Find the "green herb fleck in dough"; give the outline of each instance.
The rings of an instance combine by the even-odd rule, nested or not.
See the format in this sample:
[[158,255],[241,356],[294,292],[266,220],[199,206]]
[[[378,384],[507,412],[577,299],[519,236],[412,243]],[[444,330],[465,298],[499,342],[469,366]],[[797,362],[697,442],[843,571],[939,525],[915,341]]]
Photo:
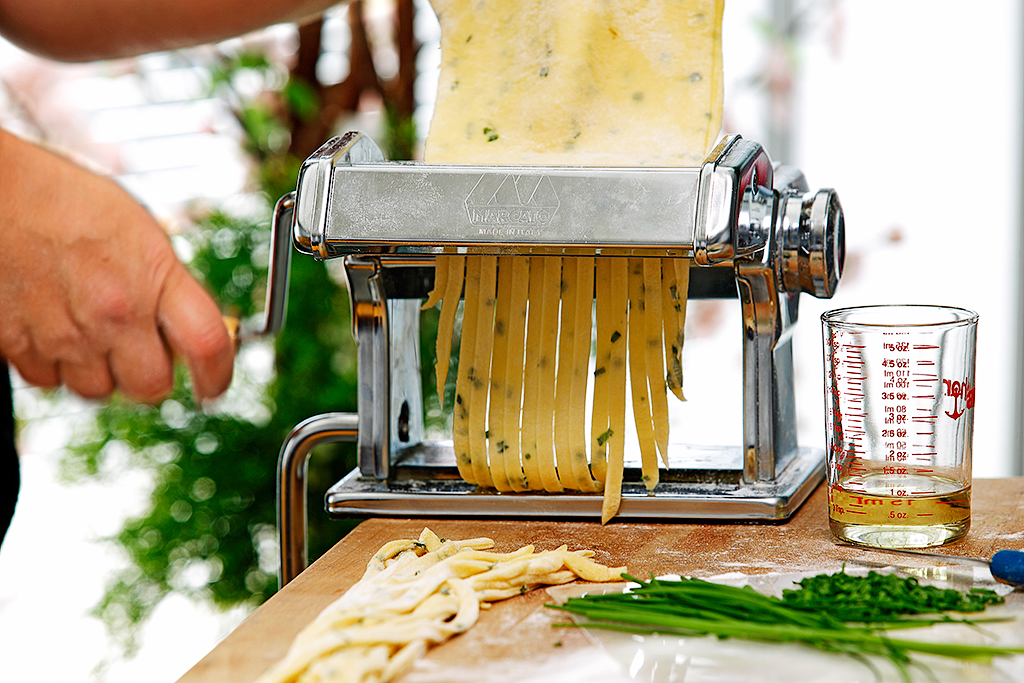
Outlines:
[[617,341],[621,338],[621,334],[618,331],[614,331],[609,340],[613,343]]
[[527,460],[531,459],[531,455],[530,453],[526,453],[524,456],[524,459]]
[[499,139],[498,135],[493,128],[485,127],[483,130],[483,135],[487,136],[488,142],[492,142]]
[[547,77],[549,73],[549,68],[545,66],[546,67],[542,67],[539,71],[539,76],[542,77]]
[[457,89],[459,85],[459,82],[457,81],[453,81],[451,85],[451,90],[453,91]]
[[604,446],[614,433],[612,429],[610,428],[601,434],[597,438],[597,442],[599,446]]
[[698,82],[702,80],[702,76],[699,72],[690,73],[689,80],[694,83]]
[[606,372],[606,368],[602,366],[602,367],[595,369],[594,373],[593,373],[595,377],[596,377]]
[[635,92],[632,96],[633,101],[638,102],[642,102],[644,99],[644,93],[640,92]]

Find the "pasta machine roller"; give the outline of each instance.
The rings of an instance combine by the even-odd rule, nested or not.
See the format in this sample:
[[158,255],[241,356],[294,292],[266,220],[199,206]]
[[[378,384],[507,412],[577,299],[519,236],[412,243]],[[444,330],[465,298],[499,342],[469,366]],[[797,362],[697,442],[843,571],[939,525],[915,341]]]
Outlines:
[[319,259],[343,258],[358,346],[358,413],[318,415],[297,426],[282,448],[279,465],[279,504],[283,582],[305,567],[305,470],[308,453],[320,443],[355,439],[359,467],[328,490],[325,504],[331,516],[475,516],[600,518],[600,494],[500,493],[478,489],[458,477],[451,442],[425,440],[418,340],[421,302],[432,287],[434,257],[441,253],[570,254],[672,257],[690,259],[689,298],[739,297],[741,311],[743,427],[734,444],[717,448],[670,445],[669,466],[652,496],[640,481],[638,459],[627,458],[619,518],[658,520],[781,520],[789,517],[824,477],[824,451],[797,445],[791,337],[801,292],[830,298],[837,287],[844,260],[844,218],[833,190],[810,192],[800,170],[773,164],[760,144],[734,136],[724,137],[700,167],[642,168],[445,165],[387,161],[371,139],[357,131],[328,141],[301,166],[296,190],[282,198],[275,208],[268,302],[262,332],[274,332],[282,323],[291,248]]

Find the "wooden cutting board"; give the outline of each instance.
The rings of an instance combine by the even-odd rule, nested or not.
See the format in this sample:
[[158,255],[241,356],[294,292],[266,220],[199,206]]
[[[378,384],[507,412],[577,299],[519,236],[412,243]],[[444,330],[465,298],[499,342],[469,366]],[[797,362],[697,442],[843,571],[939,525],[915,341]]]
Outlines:
[[[567,543],[571,549],[593,549],[596,561],[612,566],[625,565],[636,576],[676,574],[706,577],[735,572],[749,574],[814,572],[839,569],[844,563],[863,560],[909,566],[932,566],[932,562],[833,545],[827,523],[825,489],[821,486],[788,523],[754,524],[613,523],[603,527],[597,523],[551,520],[542,521],[409,519],[368,519],[256,611],[178,682],[183,683],[250,683],[285,654],[295,634],[360,578],[370,557],[388,540],[417,537],[425,525],[442,537],[458,539],[485,536],[494,540],[496,551],[509,552],[529,543],[544,551]],[[543,607],[552,598],[541,590],[493,605],[468,632],[428,652],[424,666],[471,668],[483,673],[517,660],[533,663],[587,661],[589,651],[598,647],[579,629],[552,629],[551,623],[564,619],[564,614]],[[952,555],[988,557],[1001,548],[1024,549],[1024,478],[976,480],[973,492],[971,530],[965,540],[939,550]]]

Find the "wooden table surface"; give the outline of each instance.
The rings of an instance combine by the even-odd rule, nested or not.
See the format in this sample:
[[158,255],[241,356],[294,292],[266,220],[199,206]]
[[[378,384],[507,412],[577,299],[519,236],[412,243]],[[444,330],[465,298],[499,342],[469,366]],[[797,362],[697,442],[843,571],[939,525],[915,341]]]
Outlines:
[[[507,552],[531,543],[540,551],[568,544],[571,549],[593,549],[596,561],[612,566],[626,565],[633,575],[664,574],[711,576],[731,572],[754,574],[838,569],[844,562],[866,560],[926,567],[929,562],[835,545],[828,530],[825,489],[821,486],[786,524],[613,523],[608,525],[574,521],[459,520],[439,519],[368,519],[255,612],[182,678],[178,683],[250,683],[285,654],[295,634],[360,578],[370,557],[388,540],[414,538],[427,526],[442,537],[458,539],[485,536],[494,540],[496,550]],[[543,606],[551,598],[540,590],[493,605],[470,631],[431,650],[426,659],[455,662],[499,660],[528,653],[549,653],[556,638],[560,653],[592,646],[578,629],[558,629],[556,637],[549,625],[564,615]],[[1024,549],[1024,478],[975,480],[973,490],[971,531],[964,540],[939,550],[952,555],[988,557],[1001,548]]]

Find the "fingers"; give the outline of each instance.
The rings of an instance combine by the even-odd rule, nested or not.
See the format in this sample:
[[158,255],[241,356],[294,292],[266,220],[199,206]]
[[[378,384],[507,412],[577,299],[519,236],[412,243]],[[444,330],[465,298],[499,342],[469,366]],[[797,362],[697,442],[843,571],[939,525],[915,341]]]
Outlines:
[[3,224],[0,235],[0,357],[8,360],[27,382],[44,387],[64,385],[84,396],[97,399],[118,390],[134,400],[153,402],[167,395],[173,387],[175,355],[181,358],[192,372],[197,399],[219,396],[230,382],[234,350],[216,305],[176,257],[162,228],[151,215],[117,184],[0,130],[0,188],[0,214]]
[[28,383],[45,388],[63,386],[88,399],[104,398],[117,391],[136,401],[155,404],[173,390],[175,356],[179,356],[187,365],[192,375],[195,397],[200,400],[216,397],[225,391],[231,380],[234,346],[218,309],[206,293],[180,265],[167,278],[156,313],[105,326],[110,334],[84,333],[73,347],[65,340],[58,342],[42,333],[33,339],[26,332],[26,340],[17,345],[7,344],[6,355],[9,362]]
[[108,397],[116,390],[133,400],[146,403],[154,403],[167,396],[173,388],[173,360],[154,323],[148,336],[125,330],[121,344],[104,353],[83,341],[76,354],[43,354],[34,343],[14,353],[7,353],[7,360],[28,384],[49,389],[64,386],[84,398],[98,399]]
[[150,320],[143,329],[133,330],[124,342],[112,348],[107,359],[113,384],[123,393],[131,399],[146,403],[155,403],[171,393],[174,383],[173,360],[170,351],[156,326],[155,320]]
[[198,283],[179,265],[168,275],[158,303],[157,320],[160,328],[172,351],[186,363],[191,373],[195,395],[200,399],[216,397],[223,393],[230,383],[233,369],[234,345],[218,308]]

